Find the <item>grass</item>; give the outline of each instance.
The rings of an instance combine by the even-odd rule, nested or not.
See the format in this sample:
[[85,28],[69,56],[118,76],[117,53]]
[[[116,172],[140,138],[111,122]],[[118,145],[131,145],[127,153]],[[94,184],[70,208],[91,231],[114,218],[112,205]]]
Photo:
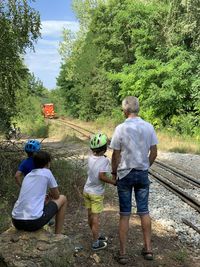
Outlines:
[[196,154],[200,155],[200,142],[191,137],[186,137],[170,133],[163,132],[159,132],[157,133],[159,141],[158,149],[162,151],[170,152],[183,153]]
[[11,223],[10,216],[11,210],[10,206],[8,202],[4,197],[1,201],[0,208],[0,215],[1,213],[0,220],[0,233],[8,229],[8,227]]
[[[196,154],[200,155],[200,141],[197,140],[193,137],[189,136],[185,136],[174,133],[163,131],[157,131],[158,141],[159,139],[158,149],[165,152],[187,153],[192,154]],[[109,118],[104,118],[104,121],[100,120],[99,120],[95,122],[86,122],[75,119],[72,120],[72,123],[74,123],[83,128],[88,129],[94,132],[103,132],[107,135],[110,140],[116,126],[115,122],[113,121]]]
[[181,262],[179,263],[184,263],[188,257],[188,253],[187,253],[186,249],[182,248],[184,249],[180,249],[180,250],[175,252],[175,251],[171,253],[171,257],[177,261]]
[[0,150],[0,163],[1,161],[0,176],[1,181],[0,194],[1,199],[0,208],[0,233],[8,228],[8,227],[11,223],[10,214],[11,216],[11,210],[13,205],[16,200],[16,199],[18,192],[18,188],[16,184],[15,183],[14,175],[17,169],[21,156],[22,156],[20,152],[14,152],[15,146],[9,148],[14,150],[13,151],[13,152],[4,152]]
[[82,192],[84,183],[86,178],[85,163],[84,159],[80,158],[76,155],[74,154],[69,156],[71,157],[66,160],[61,159],[57,159],[53,161],[52,160],[51,168],[54,175],[55,176],[62,191],[61,193],[65,194],[66,195],[69,202],[79,202],[82,196]]

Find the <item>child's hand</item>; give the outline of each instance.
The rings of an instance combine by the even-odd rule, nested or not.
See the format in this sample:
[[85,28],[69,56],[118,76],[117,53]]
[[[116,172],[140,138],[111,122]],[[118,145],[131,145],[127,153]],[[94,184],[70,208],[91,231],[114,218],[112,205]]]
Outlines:
[[117,180],[113,180],[113,185],[116,186],[117,186]]
[[117,184],[117,182],[116,177],[117,179],[116,175],[112,175],[112,182],[114,183],[112,183],[115,187]]
[[46,193],[45,202],[46,203],[48,203],[51,199],[52,201],[52,196],[50,192],[47,194]]

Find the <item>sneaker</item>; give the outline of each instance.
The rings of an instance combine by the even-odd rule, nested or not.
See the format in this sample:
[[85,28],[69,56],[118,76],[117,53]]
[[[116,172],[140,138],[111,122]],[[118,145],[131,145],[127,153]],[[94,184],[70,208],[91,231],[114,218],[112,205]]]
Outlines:
[[92,249],[95,251],[97,251],[103,249],[107,247],[107,243],[102,241],[99,241],[97,246],[95,243],[92,245]]
[[108,238],[106,236],[100,235],[98,239],[100,241],[107,242],[108,240]]

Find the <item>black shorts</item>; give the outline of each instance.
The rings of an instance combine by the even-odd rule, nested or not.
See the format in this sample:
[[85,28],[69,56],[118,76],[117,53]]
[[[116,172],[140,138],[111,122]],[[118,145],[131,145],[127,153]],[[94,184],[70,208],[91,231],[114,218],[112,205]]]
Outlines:
[[58,212],[58,208],[56,203],[52,201],[49,201],[44,207],[43,211],[43,215],[39,218],[34,220],[20,220],[12,218],[13,225],[19,230],[30,231],[36,231],[38,230],[48,223],[53,216]]

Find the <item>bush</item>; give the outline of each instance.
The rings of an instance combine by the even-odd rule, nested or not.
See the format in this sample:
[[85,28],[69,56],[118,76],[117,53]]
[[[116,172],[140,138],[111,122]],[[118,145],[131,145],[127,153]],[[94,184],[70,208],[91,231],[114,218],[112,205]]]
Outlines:
[[174,129],[176,131],[180,134],[189,135],[187,136],[192,136],[194,133],[195,126],[194,123],[194,116],[193,118],[192,114],[184,114],[182,115],[176,116],[174,115],[171,120],[171,125]]
[[197,141],[200,141],[200,127],[194,127],[193,129],[194,137]]
[[155,128],[156,129],[161,129],[162,127],[162,123],[161,119],[155,116],[153,108],[150,107],[149,109],[145,110],[144,110],[141,108],[140,116],[145,120],[151,123]]
[[21,132],[28,135],[32,137],[40,138],[48,136],[48,129],[49,129],[42,114],[41,105],[40,101],[38,97],[34,97],[30,96],[26,98],[24,97],[20,106],[20,103],[18,103],[19,114],[18,112],[16,119],[14,116],[13,120],[17,122],[17,125],[21,127]]
[[97,125],[100,125],[102,127],[106,127],[104,126],[108,127],[108,125],[113,128],[117,125],[123,122],[125,118],[124,117],[123,112],[118,108],[117,108],[113,110],[111,116],[108,117],[108,116],[101,114],[96,120]]
[[66,195],[69,202],[72,203],[74,202],[79,203],[82,196],[82,193],[86,175],[86,171],[84,169],[84,160],[82,160],[74,155],[71,155],[73,158],[65,160],[60,158],[61,159],[57,158],[52,161],[51,168],[54,175],[58,181],[59,187],[61,192]]
[[[0,160],[1,164],[0,173],[1,184],[0,191],[1,202],[0,207],[0,233],[7,229],[9,224],[11,223],[10,216],[11,218],[11,210],[13,205],[17,198],[18,191],[18,187],[15,183],[14,175],[17,169],[17,167],[22,157],[23,153],[23,151],[19,152],[5,152],[2,150],[0,150]],[[5,149],[9,151],[10,150],[14,150],[15,148],[11,143],[11,147],[7,146]]]
[[27,118],[26,120],[22,121],[20,125],[21,127],[21,131],[26,134],[32,137],[39,138],[41,138],[48,137],[49,131],[49,126],[42,117],[38,117],[34,122],[34,124],[29,121],[31,120]]

